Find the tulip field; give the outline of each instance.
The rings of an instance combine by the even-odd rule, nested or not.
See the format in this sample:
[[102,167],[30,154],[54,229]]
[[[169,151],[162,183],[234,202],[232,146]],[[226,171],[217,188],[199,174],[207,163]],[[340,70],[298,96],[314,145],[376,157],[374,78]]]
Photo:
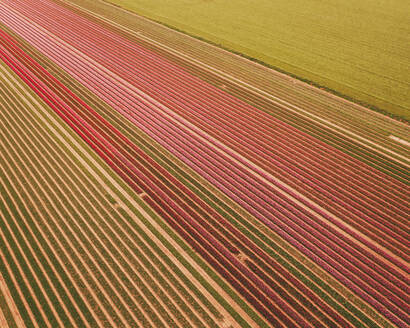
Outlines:
[[0,327],[404,327],[410,326],[410,235],[409,226],[410,183],[409,123],[382,115],[233,54],[98,0],[1,0],[0,9]]

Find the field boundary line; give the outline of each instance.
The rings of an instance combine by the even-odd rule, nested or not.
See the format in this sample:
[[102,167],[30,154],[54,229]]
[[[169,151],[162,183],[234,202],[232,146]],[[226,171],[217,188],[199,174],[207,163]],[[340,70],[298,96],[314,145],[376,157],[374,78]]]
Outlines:
[[[189,61],[218,76],[229,81],[234,84],[240,87],[245,88],[249,91],[265,99],[274,103],[279,106],[285,107],[286,109],[298,114],[303,113],[306,118],[320,125],[328,128],[340,134],[344,132],[346,137],[361,145],[387,157],[407,167],[410,167],[410,158],[397,153],[396,152],[363,137],[354,132],[350,131],[314,114],[309,112],[278,97],[270,94],[254,86],[216,68],[214,68],[190,56],[161,43],[148,37],[134,31],[105,17],[73,3],[68,3],[70,5],[76,7],[85,12],[127,32],[137,38],[142,39],[163,49],[171,53],[180,58],[188,59]],[[377,149],[378,148],[395,156],[388,155]],[[402,161],[396,158],[402,159]],[[66,2],[66,0],[61,0]]]
[[[178,118],[178,123],[182,125],[183,127],[184,125],[183,126],[184,123],[179,122],[179,120]],[[144,99],[147,101],[150,101],[148,100]],[[228,148],[227,148],[228,150],[230,149]],[[168,108],[169,108],[169,107],[168,106]],[[199,129],[199,131],[200,131],[200,130]],[[223,144],[222,143],[222,145],[223,145]],[[222,146],[221,145],[221,147],[222,147]],[[221,151],[222,153],[222,150]]]

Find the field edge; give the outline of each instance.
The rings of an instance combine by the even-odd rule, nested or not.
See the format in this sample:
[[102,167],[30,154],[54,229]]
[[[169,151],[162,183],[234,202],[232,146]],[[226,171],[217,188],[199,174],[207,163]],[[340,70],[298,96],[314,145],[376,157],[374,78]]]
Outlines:
[[[336,81],[333,81],[334,84],[339,84],[346,89],[351,89],[352,93],[361,94],[364,99],[360,99],[356,96],[351,96],[333,87],[330,87],[322,83],[304,77],[300,74],[291,72],[290,71],[275,65],[266,62],[262,60],[233,49],[228,46],[222,44],[184,30],[163,21],[159,20],[159,16],[155,15],[149,16],[147,14],[135,11],[107,0],[99,0],[108,5],[113,6],[130,13],[136,15],[167,28],[221,49],[245,59],[290,77],[306,84],[312,87],[316,88],[353,103],[382,114],[401,122],[404,122],[410,125],[410,115],[406,115],[405,113],[408,109],[398,105],[394,104],[382,99],[379,99],[375,96],[369,95],[347,85],[342,84]],[[289,64],[283,63],[289,67],[295,67],[295,71],[307,72],[307,70]],[[324,77],[319,77],[319,79],[326,81],[331,81]],[[392,111],[382,108],[388,106],[392,107]],[[378,100],[373,104],[370,103],[369,99]],[[281,60],[275,59],[279,62]],[[310,73],[314,75],[318,74]]]

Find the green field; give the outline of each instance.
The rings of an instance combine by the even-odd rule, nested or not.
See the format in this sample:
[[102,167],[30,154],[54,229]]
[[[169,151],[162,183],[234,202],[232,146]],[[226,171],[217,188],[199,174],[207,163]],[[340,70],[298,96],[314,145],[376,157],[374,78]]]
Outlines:
[[306,2],[302,0],[238,0],[234,1],[214,0],[108,0],[115,4],[171,26],[261,61],[279,69],[326,87],[346,96],[371,105],[401,117],[410,118],[410,27],[408,16],[410,9],[410,2],[402,0],[365,0],[361,1],[345,0],[315,0]]

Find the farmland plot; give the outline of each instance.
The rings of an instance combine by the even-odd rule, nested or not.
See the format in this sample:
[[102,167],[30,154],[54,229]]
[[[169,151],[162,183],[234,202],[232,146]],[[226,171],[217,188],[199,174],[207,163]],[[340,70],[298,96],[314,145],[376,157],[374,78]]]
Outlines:
[[219,73],[193,68],[193,60],[180,60],[136,38],[132,31],[85,8],[59,1],[44,0],[33,4],[26,1],[6,1],[0,5],[0,56],[2,63],[2,148],[3,246],[5,262],[2,271],[25,323],[42,326],[205,326],[366,327],[406,326],[408,319],[407,273],[408,269],[408,158],[404,147],[378,138],[387,131],[406,139],[406,125],[387,119],[375,119],[376,133],[357,134],[360,127],[351,121],[343,137],[331,121],[326,120],[320,129],[316,117],[306,131],[302,127],[302,116],[280,114],[257,94],[242,97],[232,84],[218,85]]

